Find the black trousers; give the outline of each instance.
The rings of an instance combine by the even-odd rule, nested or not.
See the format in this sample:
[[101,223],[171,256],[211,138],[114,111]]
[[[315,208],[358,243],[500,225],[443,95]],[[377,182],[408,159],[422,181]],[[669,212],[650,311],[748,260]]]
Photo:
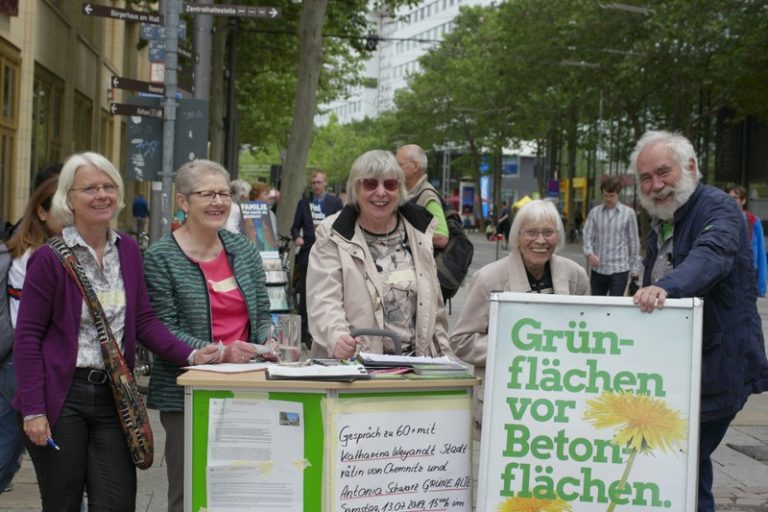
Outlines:
[[699,442],[699,473],[698,496],[698,512],[715,512],[715,501],[712,493],[713,477],[713,468],[711,459],[711,455],[725,437],[728,428],[735,415],[732,415],[728,417],[710,422],[700,423]]
[[25,435],[27,448],[34,466],[42,499],[42,511],[47,512],[79,512],[84,489],[88,491],[88,512],[134,512],[136,496],[136,469],[132,462],[117,414],[109,383],[95,384],[76,376],[67,396],[60,416],[51,429],[52,437],[59,447],[59,452],[48,446],[39,446],[31,443]]
[[308,321],[306,301],[306,281],[308,266],[308,264],[298,264],[299,272],[298,290],[299,296],[299,313],[301,317],[301,330],[302,338],[306,344],[309,339]]
[[598,273],[592,270],[590,278],[591,295],[596,296],[623,296],[625,291],[629,275],[629,271],[607,275]]

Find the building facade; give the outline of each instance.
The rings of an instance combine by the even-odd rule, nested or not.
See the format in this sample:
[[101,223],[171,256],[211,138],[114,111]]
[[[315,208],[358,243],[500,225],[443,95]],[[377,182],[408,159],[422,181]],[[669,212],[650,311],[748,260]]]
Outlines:
[[[125,92],[111,89],[111,77],[115,75],[147,80],[150,73],[145,50],[138,50],[139,24],[116,19],[86,15],[83,11],[83,3],[71,0],[4,0],[0,5],[0,213],[3,220],[15,221],[22,215],[37,171],[47,165],[61,162],[74,152],[90,150],[102,153],[121,168],[123,122],[119,116],[112,116],[109,111],[110,101],[121,101]],[[125,0],[101,0],[99,4],[117,8],[126,8]]]
[[342,124],[368,117],[374,118],[384,111],[394,108],[394,99],[396,91],[407,86],[407,76],[419,71],[418,59],[431,48],[441,43],[446,33],[452,30],[455,18],[461,6],[490,5],[491,0],[425,0],[413,6],[399,9],[393,14],[386,11],[372,11],[369,17],[380,39],[366,64],[364,75],[369,86],[351,89],[346,98],[321,106],[316,121],[317,126],[326,124],[333,113]]

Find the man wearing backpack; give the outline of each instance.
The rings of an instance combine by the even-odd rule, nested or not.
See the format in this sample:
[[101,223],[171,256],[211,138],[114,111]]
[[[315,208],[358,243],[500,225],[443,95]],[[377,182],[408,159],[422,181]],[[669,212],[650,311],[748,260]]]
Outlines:
[[400,147],[396,154],[396,159],[404,174],[408,193],[408,199],[427,209],[437,221],[433,236],[433,248],[442,250],[449,243],[449,232],[444,211],[440,197],[436,190],[427,179],[426,171],[427,163],[427,156],[425,152],[420,146],[413,144]]
[[446,212],[436,189],[429,183],[425,172],[427,165],[427,156],[423,149],[416,145],[410,144],[402,147],[397,151],[396,158],[404,174],[409,201],[424,207],[438,220],[433,236],[433,244],[438,276],[444,301],[448,302],[456,293],[467,273],[473,257],[473,247],[463,230],[460,216],[453,210]]

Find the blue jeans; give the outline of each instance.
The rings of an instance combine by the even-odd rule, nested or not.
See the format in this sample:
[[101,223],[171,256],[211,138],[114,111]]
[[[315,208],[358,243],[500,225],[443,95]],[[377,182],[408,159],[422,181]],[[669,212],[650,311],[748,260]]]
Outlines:
[[15,392],[16,386],[15,372],[11,356],[9,356],[6,361],[0,364],[0,494],[10,485],[14,476],[20,467],[20,459],[24,449],[23,434],[19,427],[18,415],[11,405],[11,400]]
[[629,271],[612,274],[602,274],[592,271],[590,278],[591,295],[596,296],[607,296],[605,295],[623,297],[628,280]]
[[715,512],[715,501],[712,493],[713,479],[713,471],[711,455],[722,441],[733,418],[734,420],[735,414],[728,417],[709,422],[700,423],[699,456],[699,475],[698,498],[698,512]]
[[120,425],[109,382],[94,384],[75,376],[56,424],[51,426],[52,437],[61,450],[57,451],[50,447],[32,444],[27,438],[27,448],[34,465],[41,496],[43,512],[80,512],[84,488],[88,495],[88,510],[92,512],[135,512],[136,470],[131,460],[129,450]]

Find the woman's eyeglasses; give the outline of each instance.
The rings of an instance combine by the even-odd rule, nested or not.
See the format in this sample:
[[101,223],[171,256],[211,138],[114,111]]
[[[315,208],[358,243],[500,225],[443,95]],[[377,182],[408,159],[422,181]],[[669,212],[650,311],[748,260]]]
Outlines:
[[228,191],[221,191],[203,190],[200,191],[193,191],[188,195],[198,195],[200,198],[209,202],[213,202],[217,196],[224,202],[231,200],[231,193]]
[[523,236],[528,240],[531,241],[538,239],[540,235],[548,240],[553,238],[557,233],[554,229],[527,229],[522,231]]
[[361,181],[363,188],[367,191],[375,191],[379,186],[380,182],[386,190],[391,192],[396,191],[399,187],[399,180],[392,178],[388,179],[380,180],[373,178],[366,178]]
[[78,191],[90,196],[95,196],[100,190],[107,194],[113,194],[117,192],[118,188],[116,185],[110,184],[105,184],[103,185],[96,185],[78,188],[71,188],[70,191]]

